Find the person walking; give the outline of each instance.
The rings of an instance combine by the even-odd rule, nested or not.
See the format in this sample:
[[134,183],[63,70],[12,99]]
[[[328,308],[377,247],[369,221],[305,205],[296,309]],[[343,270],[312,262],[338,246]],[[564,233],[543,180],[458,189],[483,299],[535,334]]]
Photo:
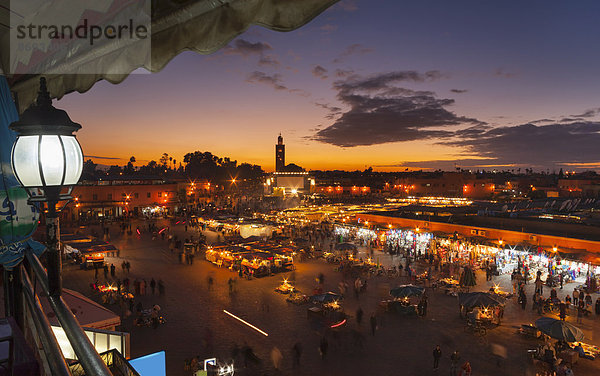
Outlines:
[[128,261],[127,260],[126,265],[127,272],[129,275],[130,269],[130,262]]
[[527,302],[527,299],[525,294],[523,290],[522,289],[520,294],[519,301],[520,305],[521,303],[522,310],[525,310]]
[[105,279],[108,279],[108,265],[106,264],[105,263],[103,267],[104,275]]
[[565,321],[566,315],[566,304],[563,302],[562,301],[559,305],[559,314],[560,320]]
[[328,341],[325,335],[324,334],[321,338],[319,348],[319,352],[322,360],[325,360],[327,354],[328,348]]
[[141,296],[145,296],[146,294],[146,283],[145,279],[142,279],[140,282],[140,294]]
[[422,299],[421,300],[422,317],[426,317],[427,313],[428,300],[426,295],[423,295]]
[[573,298],[573,302],[574,306],[577,306],[579,301],[579,291],[576,289],[574,289],[572,294]]
[[162,296],[164,295],[165,291],[165,287],[163,281],[160,279],[159,278],[158,285],[159,295]]
[[563,288],[564,275],[561,273],[559,277],[560,287],[560,289],[564,289]]
[[150,286],[152,294],[153,295],[155,294],[156,282],[153,277],[150,282]]
[[579,301],[581,302],[577,305],[577,324],[582,323],[582,319],[584,314],[584,305],[580,303],[583,303],[583,301]]
[[461,368],[461,376],[471,376],[472,369],[469,361],[466,361]]
[[370,324],[372,335],[373,337],[375,334],[375,332],[377,328],[377,320],[375,312],[373,312],[370,317]]
[[271,351],[271,359],[274,367],[276,371],[280,371],[280,368],[281,362],[283,358],[281,351],[277,347],[273,347]]
[[293,359],[293,366],[294,368],[300,365],[300,360],[302,352],[302,346],[300,342],[296,342],[293,347],[292,349]]
[[360,307],[359,307],[356,312],[356,321],[359,326],[362,324],[363,312],[362,308]]
[[438,345],[434,348],[433,353],[433,368],[434,370],[438,370],[439,368],[439,362],[442,355],[441,349],[439,345]]
[[459,353],[458,350],[457,350],[452,353],[450,358],[451,362],[450,373],[451,376],[458,376],[458,366],[460,359],[461,358]]
[[111,264],[110,269],[110,274],[112,275],[110,276],[114,278],[115,276],[115,272],[116,268],[115,268],[114,264]]

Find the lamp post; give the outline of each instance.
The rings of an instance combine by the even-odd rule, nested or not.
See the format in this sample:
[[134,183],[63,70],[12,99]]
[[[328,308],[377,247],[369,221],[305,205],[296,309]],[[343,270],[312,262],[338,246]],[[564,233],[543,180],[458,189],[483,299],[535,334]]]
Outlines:
[[[70,192],[81,176],[83,165],[83,156],[81,148],[73,133],[80,129],[81,125],[72,121],[64,110],[59,110],[52,106],[52,101],[46,87],[46,80],[42,77],[40,81],[40,88],[36,102],[23,112],[19,121],[13,122],[9,127],[17,133],[17,138],[13,146],[11,158],[14,173],[22,186],[27,190],[30,197],[30,202],[47,202],[46,228],[48,256],[48,275],[49,293],[53,296],[61,296],[61,270],[62,266],[60,251],[58,247],[59,223],[56,207],[59,201],[71,199]],[[61,192],[66,188],[68,189],[66,193]]]

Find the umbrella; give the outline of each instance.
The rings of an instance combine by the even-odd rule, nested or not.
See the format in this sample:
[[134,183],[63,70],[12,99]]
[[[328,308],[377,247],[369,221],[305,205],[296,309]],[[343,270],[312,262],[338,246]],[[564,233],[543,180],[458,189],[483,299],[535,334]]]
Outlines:
[[346,242],[342,242],[344,243],[339,243],[335,245],[335,249],[339,251],[352,251],[357,250],[357,246],[354,244]]
[[325,303],[330,303],[334,301],[338,301],[342,299],[342,296],[334,293],[332,292],[327,292],[327,293],[315,295],[311,296],[311,300],[314,302]]
[[397,287],[390,290],[390,295],[391,295],[396,298],[401,298],[415,296],[420,296],[424,293],[424,288],[422,287],[417,286],[413,285],[402,285]]
[[561,340],[568,342],[582,341],[584,339],[584,335],[582,331],[578,328],[564,321],[555,319],[550,317],[543,317],[535,321],[535,325],[540,331],[549,336],[556,339]]
[[499,296],[499,295],[486,292],[473,292],[469,293],[458,293],[459,304],[467,308],[480,307],[491,307],[501,305],[504,303],[504,299]]

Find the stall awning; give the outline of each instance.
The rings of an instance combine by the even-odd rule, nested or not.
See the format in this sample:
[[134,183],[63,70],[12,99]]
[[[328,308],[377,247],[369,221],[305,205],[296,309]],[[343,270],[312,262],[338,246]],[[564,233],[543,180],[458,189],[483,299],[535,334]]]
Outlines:
[[[62,297],[65,301],[77,319],[81,326],[99,329],[113,329],[121,324],[120,317],[108,309],[75,291],[67,289],[63,289]],[[46,297],[40,297],[40,301],[44,312],[47,316],[51,325],[60,325],[55,315],[50,306]]]
[[[181,52],[190,50],[203,54],[213,53],[253,25],[258,25],[277,31],[290,31],[302,26],[339,0],[156,0],[151,2],[151,52],[147,53],[134,43],[123,43],[118,40],[96,46],[83,45],[77,41],[68,43],[57,50],[49,49],[32,53],[26,52],[18,56],[19,64],[26,67],[43,66],[45,72],[55,72],[54,76],[46,73],[48,88],[53,98],[59,98],[72,91],[85,92],[97,82],[103,79],[115,84],[121,82],[134,70],[141,67],[152,72],[160,71],[172,59]],[[71,17],[77,23],[89,9],[80,9],[84,6],[56,10],[61,2],[47,1],[32,9],[24,8],[20,3],[0,0],[0,41],[1,55],[0,68],[7,77],[12,90],[17,93],[21,111],[35,100],[39,85],[39,74],[13,75],[15,64],[11,65],[10,50],[10,17],[16,15],[11,6],[19,8],[18,16],[25,19],[42,20]],[[91,63],[106,73],[89,74]],[[133,1],[121,7],[138,6]],[[121,10],[114,15],[115,19],[123,14]]]

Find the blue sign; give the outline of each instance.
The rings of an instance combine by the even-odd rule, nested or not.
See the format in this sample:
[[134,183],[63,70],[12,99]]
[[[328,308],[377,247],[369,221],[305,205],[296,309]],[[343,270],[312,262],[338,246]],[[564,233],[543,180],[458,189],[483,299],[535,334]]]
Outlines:
[[134,359],[129,360],[130,365],[142,376],[166,376],[166,355],[164,350],[159,352],[150,354]]

